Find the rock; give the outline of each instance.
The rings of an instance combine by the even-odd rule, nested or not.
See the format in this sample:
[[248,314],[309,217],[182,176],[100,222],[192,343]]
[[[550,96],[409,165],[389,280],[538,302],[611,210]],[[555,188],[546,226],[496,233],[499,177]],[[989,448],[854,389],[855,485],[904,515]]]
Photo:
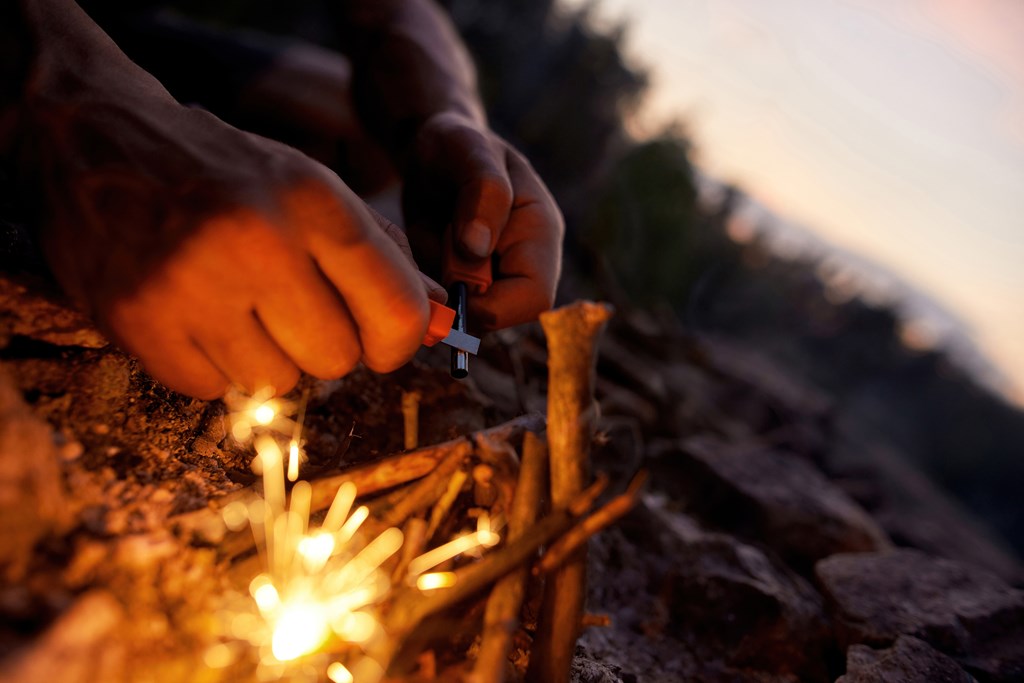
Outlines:
[[39,539],[62,526],[67,520],[65,497],[52,430],[47,424],[31,413],[6,371],[0,370],[0,567],[13,577],[21,573],[28,561],[31,550]]
[[111,594],[97,590],[83,595],[38,639],[25,649],[12,655],[0,663],[0,670],[4,671],[4,680],[10,683],[34,683],[42,681],[60,681],[64,683],[90,683],[94,681],[113,683],[127,680],[124,674],[124,649],[118,641],[109,637],[124,619],[123,610]]
[[580,643],[606,663],[615,666],[624,681],[630,673],[639,681],[681,680],[694,681],[736,681],[829,680],[826,664],[830,635],[821,599],[808,582],[762,551],[723,534],[706,532],[690,517],[668,509],[664,500],[650,496],[616,528],[610,529],[591,545],[591,603],[617,615],[611,627],[586,631]]
[[690,438],[658,459],[667,472],[664,480],[671,480],[670,491],[684,498],[687,509],[709,524],[768,546],[799,571],[809,573],[815,561],[836,553],[875,550],[890,547],[886,535],[864,511],[810,463],[801,458],[772,451],[757,442],[741,445],[729,444],[711,437]]
[[[1024,566],[1007,547],[1005,540],[999,538],[961,504],[955,501],[921,472],[907,462],[905,455],[882,443],[866,441],[858,434],[845,434],[829,457],[829,474],[838,478],[837,484],[866,509],[897,545],[915,548],[937,556],[970,563],[992,571],[1012,585],[1024,585]],[[841,432],[852,432],[852,428],[842,427]]]
[[832,609],[838,637],[843,647],[859,643],[878,647],[891,645],[902,635],[914,636],[956,660],[961,666],[982,681],[1019,681],[1024,679],[1024,592],[1012,588],[995,575],[985,570],[907,549],[887,552],[838,555],[821,561],[816,565],[816,573]]
[[910,636],[899,636],[893,647],[883,650],[875,650],[865,645],[851,645],[847,652],[847,673],[839,678],[835,683],[978,683],[975,679],[961,668],[954,660],[937,651],[921,640]]
[[50,292],[41,280],[26,284],[18,281],[11,276],[0,276],[0,335],[5,341],[17,336],[26,337],[57,346],[75,346],[87,348],[101,348],[109,343],[98,331],[87,316],[65,304],[56,292]]

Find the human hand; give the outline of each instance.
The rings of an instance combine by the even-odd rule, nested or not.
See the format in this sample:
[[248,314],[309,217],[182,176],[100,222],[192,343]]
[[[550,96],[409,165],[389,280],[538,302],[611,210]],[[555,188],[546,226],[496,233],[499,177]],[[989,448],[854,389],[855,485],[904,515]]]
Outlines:
[[[29,172],[44,191],[43,202],[52,209],[40,229],[44,251],[58,280],[120,347],[137,356],[152,376],[172,389],[201,398],[216,398],[233,382],[251,391],[270,385],[280,394],[295,385],[300,369],[324,379],[342,376],[361,360],[372,369],[386,373],[407,361],[420,346],[428,322],[427,290],[416,269],[353,192],[326,168],[288,147],[232,128],[206,112],[182,107],[144,78],[137,86],[111,94],[93,87],[86,101],[46,103],[28,123],[30,158],[44,161]],[[120,73],[113,82],[125,84],[125,73]]]
[[494,258],[493,284],[485,294],[470,298],[470,315],[487,329],[498,329],[537,319],[537,314],[552,307],[560,270],[564,222],[552,196],[524,157],[501,138],[468,117],[445,113],[429,118],[416,133],[406,173],[404,205],[410,231],[431,231],[436,244],[444,225],[453,224],[457,249],[468,264]]

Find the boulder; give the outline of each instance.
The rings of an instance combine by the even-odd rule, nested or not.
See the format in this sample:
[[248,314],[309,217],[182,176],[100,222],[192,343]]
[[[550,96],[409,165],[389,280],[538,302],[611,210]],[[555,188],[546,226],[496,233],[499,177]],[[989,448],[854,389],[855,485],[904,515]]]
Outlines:
[[975,679],[961,668],[954,660],[931,647],[925,642],[910,636],[900,636],[892,647],[884,650],[875,650],[865,645],[852,645],[847,652],[847,673],[839,678],[835,683],[977,683]]
[[950,657],[981,681],[1024,681],[1024,593],[1009,586],[995,575],[983,569],[907,549],[887,552],[838,555],[821,561],[816,565],[816,572],[832,611],[841,645],[864,644],[877,647],[892,645],[902,635],[914,636]]
[[704,530],[689,516],[670,509],[663,498],[647,496],[643,505],[628,516],[619,528],[609,529],[591,546],[591,603],[617,615],[611,628],[588,631],[580,643],[616,669],[624,681],[632,674],[638,680],[739,681],[828,680],[829,630],[821,597],[806,580],[757,548],[729,536]]
[[670,482],[663,484],[683,497],[687,509],[709,524],[769,547],[800,572],[809,574],[816,560],[838,553],[875,550],[889,547],[888,537],[866,512],[805,459],[771,450],[759,442],[732,444],[710,437],[689,438],[674,449],[662,455],[660,460]]

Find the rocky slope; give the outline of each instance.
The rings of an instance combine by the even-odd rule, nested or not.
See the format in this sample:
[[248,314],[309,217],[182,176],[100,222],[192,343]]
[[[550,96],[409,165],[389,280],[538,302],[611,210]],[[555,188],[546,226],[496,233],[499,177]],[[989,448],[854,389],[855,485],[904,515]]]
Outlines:
[[[591,541],[589,612],[609,615],[607,624],[588,627],[579,640],[573,678],[581,683],[684,681],[993,681],[1024,681],[1024,575],[1018,562],[935,488],[866,435],[849,434],[832,412],[828,397],[794,380],[750,349],[711,339],[694,339],[672,322],[640,311],[620,311],[602,342],[598,383],[602,417],[594,468],[621,482],[642,468],[651,473],[642,502],[623,521]],[[175,517],[252,481],[247,455],[226,436],[223,405],[184,399],[161,388],[50,293],[42,279],[0,277],[0,558],[1,672],[10,681],[229,681],[203,659],[217,600],[228,581],[212,550],[175,533]],[[537,328],[493,334],[464,384],[447,377],[444,354],[426,350],[408,367],[385,377],[360,370],[336,383],[312,383],[308,430],[310,471],[357,464],[402,449],[401,391],[421,391],[421,442],[435,442],[545,406],[545,344]]]

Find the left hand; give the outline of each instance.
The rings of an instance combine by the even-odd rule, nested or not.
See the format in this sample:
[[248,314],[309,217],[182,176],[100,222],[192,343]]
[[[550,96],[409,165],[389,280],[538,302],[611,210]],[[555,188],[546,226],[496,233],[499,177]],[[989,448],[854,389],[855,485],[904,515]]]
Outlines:
[[404,200],[406,219],[415,244],[422,243],[422,232],[430,232],[436,245],[442,230],[451,222],[456,235],[456,246],[466,260],[494,259],[494,282],[486,294],[470,298],[470,316],[486,329],[498,329],[534,320],[553,305],[560,270],[564,221],[555,201],[528,161],[514,148],[480,123],[464,115],[447,112],[432,116],[418,128],[405,172]]

